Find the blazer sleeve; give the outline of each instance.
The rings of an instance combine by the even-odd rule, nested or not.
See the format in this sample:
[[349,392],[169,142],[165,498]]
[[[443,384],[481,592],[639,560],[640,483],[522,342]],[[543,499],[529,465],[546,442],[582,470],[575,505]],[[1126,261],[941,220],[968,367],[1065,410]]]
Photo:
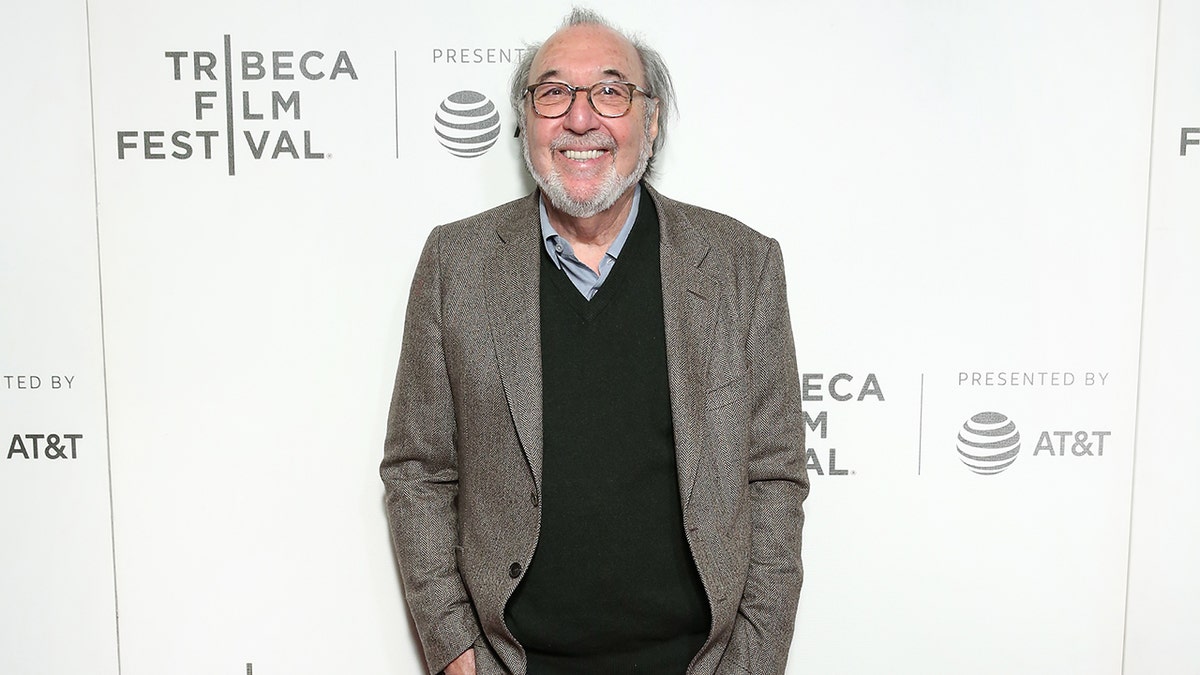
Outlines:
[[777,242],[772,240],[756,291],[747,344],[751,381],[751,408],[748,473],[752,529],[749,573],[735,619],[729,644],[718,673],[783,674],[793,634],[798,599],[802,584],[801,539],[804,516],[802,504],[810,489],[805,464],[804,424],[801,416],[799,379],[787,300],[782,256]]
[[482,632],[460,576],[456,561],[458,472],[455,445],[456,421],[442,339],[442,274],[439,252],[440,227],[431,233],[420,256],[408,300],[401,354],[392,397],[380,474],[385,486],[386,510],[405,594],[430,673],[437,673],[468,648]]

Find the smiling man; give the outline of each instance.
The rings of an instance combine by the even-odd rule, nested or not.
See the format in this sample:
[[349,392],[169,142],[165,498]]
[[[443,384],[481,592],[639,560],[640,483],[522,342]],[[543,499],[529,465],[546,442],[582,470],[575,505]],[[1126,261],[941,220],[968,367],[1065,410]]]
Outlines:
[[412,287],[381,472],[391,529],[408,602],[430,671],[448,674],[783,673],[801,584],[802,502],[808,493],[798,377],[778,243],[723,215],[668,199],[644,182],[663,143],[674,91],[659,54],[585,10],[575,10],[546,42],[527,51],[513,78],[513,94],[527,167],[539,187],[532,195],[433,231],[423,251]]

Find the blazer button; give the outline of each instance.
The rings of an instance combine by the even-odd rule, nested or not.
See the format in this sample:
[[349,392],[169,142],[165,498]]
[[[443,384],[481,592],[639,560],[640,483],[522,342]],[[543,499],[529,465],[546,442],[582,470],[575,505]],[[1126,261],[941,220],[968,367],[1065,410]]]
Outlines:
[[519,578],[522,572],[522,566],[518,562],[514,562],[510,565],[509,572],[509,576],[514,579]]
[[536,507],[539,502],[538,496],[536,492],[531,492],[530,497],[531,504]]

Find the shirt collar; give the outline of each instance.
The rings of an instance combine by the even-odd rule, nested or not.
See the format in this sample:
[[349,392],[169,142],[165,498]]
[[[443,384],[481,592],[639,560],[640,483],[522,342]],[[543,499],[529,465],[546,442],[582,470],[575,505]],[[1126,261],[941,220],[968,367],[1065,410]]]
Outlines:
[[[562,268],[554,245],[559,238],[566,249],[570,251],[570,244],[554,228],[551,223],[545,206],[544,197],[539,190],[539,214],[542,236],[546,247],[555,265]],[[607,250],[606,255],[616,260],[625,244],[638,214],[642,189],[639,181],[635,186],[631,208],[626,220],[617,236]]]

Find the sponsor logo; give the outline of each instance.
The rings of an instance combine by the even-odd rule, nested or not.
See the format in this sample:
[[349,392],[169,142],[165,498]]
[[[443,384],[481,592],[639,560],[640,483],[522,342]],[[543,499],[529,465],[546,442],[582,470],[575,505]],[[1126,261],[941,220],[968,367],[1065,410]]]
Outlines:
[[1036,456],[1044,452],[1052,456],[1067,456],[1068,450],[1071,456],[1077,457],[1090,456],[1104,456],[1105,439],[1112,435],[1112,431],[1060,430],[1053,431],[1042,431],[1032,454]]
[[454,156],[465,158],[479,157],[488,151],[496,142],[500,134],[501,122],[499,112],[494,104],[484,94],[469,90],[462,90],[451,94],[442,101],[434,117],[434,130],[441,145]]
[[55,460],[65,459],[73,460],[78,458],[78,442],[83,438],[82,434],[52,434],[12,434],[6,459],[11,460],[15,459],[36,460],[40,459]]
[[214,51],[163,51],[162,60],[163,75],[179,82],[191,82],[196,87],[185,104],[177,109],[181,116],[195,117],[185,124],[177,123],[152,130],[116,130],[115,149],[118,160],[156,160],[225,159],[228,175],[234,176],[240,160],[323,159],[331,156],[320,147],[313,130],[302,125],[302,95],[316,87],[328,88],[332,83],[358,80],[358,75],[347,50],[254,50],[234,51],[231,36],[225,34],[222,49]]
[[957,447],[960,460],[973,472],[983,475],[993,475],[1002,472],[1015,462],[1019,455],[1021,437],[1015,423],[1002,413],[989,411],[976,414],[966,421],[959,432]]
[[[1021,451],[1021,435],[1015,423],[1003,413],[991,411],[975,414],[963,424],[958,433],[956,447],[959,458],[964,465],[974,473],[982,475],[995,475],[1007,469],[1015,463]],[[1109,430],[1080,430],[1067,428],[1042,430],[1037,433],[1037,440],[1028,456],[1032,458],[1044,457],[1098,458],[1104,456],[1107,442],[1114,433]]]

